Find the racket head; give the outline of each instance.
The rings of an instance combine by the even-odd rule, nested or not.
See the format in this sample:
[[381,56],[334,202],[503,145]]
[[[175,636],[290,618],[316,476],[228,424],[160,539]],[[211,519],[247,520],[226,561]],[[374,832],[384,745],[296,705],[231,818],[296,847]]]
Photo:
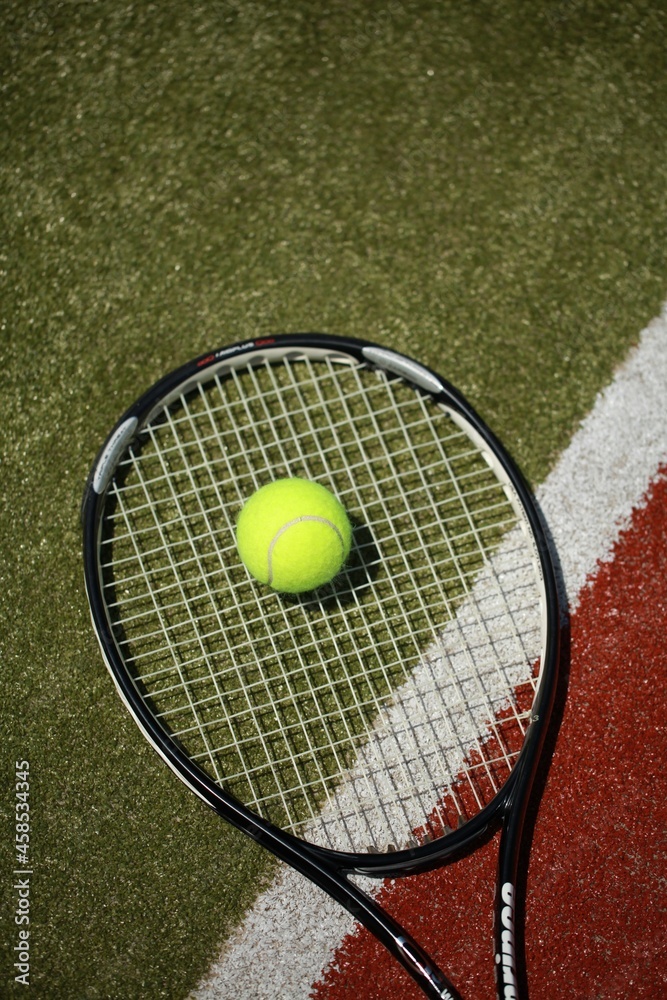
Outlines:
[[[280,854],[284,844],[328,856],[346,869],[379,875],[420,870],[476,839],[506,806],[518,775],[531,771],[553,696],[557,655],[558,603],[549,548],[535,504],[510,456],[458,391],[423,365],[373,343],[319,334],[293,334],[241,342],[204,355],[160,380],[127,411],[106,440],[91,470],[83,502],[85,580],[94,625],[107,666],[127,707],[157,752],[188,786],[221,815]],[[253,582],[236,554],[233,525],[244,500],[263,483],[287,474],[316,479],[333,490],[351,515],[355,538],[349,563],[333,583],[311,594],[288,598]]]

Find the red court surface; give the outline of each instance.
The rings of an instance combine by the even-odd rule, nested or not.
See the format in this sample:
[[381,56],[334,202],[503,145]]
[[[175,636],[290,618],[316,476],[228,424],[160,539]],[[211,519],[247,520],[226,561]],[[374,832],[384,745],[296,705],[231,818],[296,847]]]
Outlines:
[[[525,939],[530,1000],[608,1000],[631,997],[635,1000],[667,999],[667,691],[667,468],[662,468],[609,558],[584,587],[565,638],[561,681],[549,746],[553,757],[541,771],[537,789],[542,794],[538,809],[533,802],[527,831],[532,841],[524,851]],[[437,872],[385,884],[379,899],[426,947],[467,1000],[489,1000],[494,997],[492,911],[498,836],[473,855]],[[360,1000],[406,1000],[422,996],[407,975],[364,930],[344,940],[323,979],[310,995],[318,1000],[356,997]]]

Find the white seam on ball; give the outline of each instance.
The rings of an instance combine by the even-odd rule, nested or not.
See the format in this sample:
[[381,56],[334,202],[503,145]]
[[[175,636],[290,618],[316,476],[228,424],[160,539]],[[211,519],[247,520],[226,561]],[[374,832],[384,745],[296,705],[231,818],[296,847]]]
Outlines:
[[340,542],[342,551],[345,550],[344,540],[340,531],[335,524],[326,518],[315,515],[302,515],[284,524],[273,537],[270,543],[268,551],[268,585],[272,585],[273,579],[272,557],[274,548],[278,540],[287,530],[300,522],[307,521],[316,521],[326,525],[332,528],[338,537]]

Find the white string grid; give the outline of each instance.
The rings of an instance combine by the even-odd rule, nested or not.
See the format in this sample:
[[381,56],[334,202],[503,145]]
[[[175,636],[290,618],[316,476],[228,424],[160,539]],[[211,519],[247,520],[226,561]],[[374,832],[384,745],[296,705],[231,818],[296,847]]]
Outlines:
[[[347,851],[384,850],[435,836],[469,818],[491,799],[511,772],[529,719],[542,640],[541,587],[531,544],[518,516],[518,504],[468,437],[429,396],[381,370],[306,357],[262,362],[215,377],[158,414],[118,469],[109,493],[100,555],[105,597],[119,648],[150,705],[172,736],[219,784],[260,815],[313,841]],[[353,550],[345,570],[333,583],[301,598],[279,595],[250,579],[236,552],[234,526],[243,503],[260,485],[285,475],[321,481],[343,502],[354,524]]]

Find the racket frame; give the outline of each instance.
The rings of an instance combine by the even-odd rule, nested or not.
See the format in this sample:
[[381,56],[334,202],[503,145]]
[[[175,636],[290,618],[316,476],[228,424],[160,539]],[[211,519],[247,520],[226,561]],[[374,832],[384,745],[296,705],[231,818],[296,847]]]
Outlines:
[[[145,737],[175,774],[217,814],[323,889],[375,935],[406,969],[428,997],[455,1000],[460,994],[411,936],[366,893],[349,879],[349,875],[389,878],[424,872],[463,855],[501,824],[495,923],[497,997],[506,1000],[520,996],[515,922],[516,876],[525,814],[554,699],[559,658],[560,620],[558,591],[549,543],[540,513],[520,471],[503,445],[456,388],[430,369],[400,353],[360,339],[320,333],[297,333],[268,336],[241,342],[204,354],[161,378],[130,407],[113,428],[99,452],[87,480],[82,506],[84,577],[93,625],[107,666],[121,698]],[[381,854],[337,851],[307,842],[265,820],[227,793],[173,741],[167,730],[154,717],[118,650],[104,600],[98,556],[107,491],[119,462],[146,425],[175,399],[228,368],[245,366],[249,354],[270,355],[272,360],[304,353],[375,366],[401,378],[447,408],[457,422],[461,420],[504,471],[530,527],[544,588],[546,629],[542,663],[529,726],[512,772],[492,800],[460,827],[435,840],[414,847]]]

